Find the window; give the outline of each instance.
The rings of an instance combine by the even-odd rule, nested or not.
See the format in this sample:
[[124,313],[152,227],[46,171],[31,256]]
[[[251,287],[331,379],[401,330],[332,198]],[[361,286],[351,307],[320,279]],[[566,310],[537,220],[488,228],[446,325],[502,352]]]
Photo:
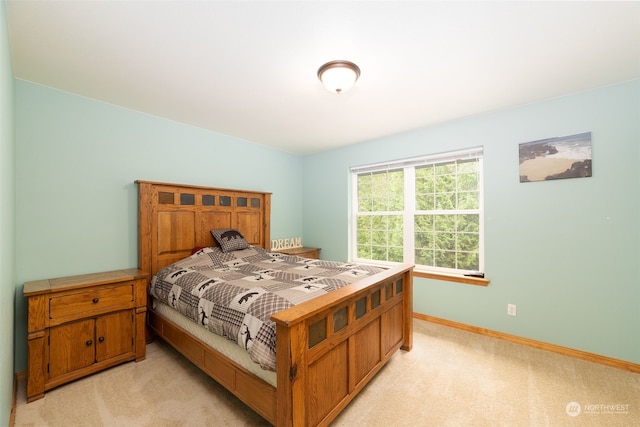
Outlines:
[[482,147],[462,151],[352,168],[352,259],[360,262],[391,263],[404,262],[416,265],[416,270],[463,274],[473,271],[483,271],[483,232]]

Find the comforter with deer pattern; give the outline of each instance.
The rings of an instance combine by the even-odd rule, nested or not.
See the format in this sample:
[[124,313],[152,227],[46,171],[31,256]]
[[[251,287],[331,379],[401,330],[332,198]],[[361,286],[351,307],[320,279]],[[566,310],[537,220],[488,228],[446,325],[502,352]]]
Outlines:
[[161,269],[152,280],[150,291],[153,296],[172,307],[193,321],[213,332],[234,341],[247,352],[252,360],[264,369],[276,371],[276,339],[275,324],[270,319],[272,314],[329,292],[381,271],[379,267],[304,258],[267,251],[253,246],[246,249],[224,253],[217,247],[204,248],[189,257]]

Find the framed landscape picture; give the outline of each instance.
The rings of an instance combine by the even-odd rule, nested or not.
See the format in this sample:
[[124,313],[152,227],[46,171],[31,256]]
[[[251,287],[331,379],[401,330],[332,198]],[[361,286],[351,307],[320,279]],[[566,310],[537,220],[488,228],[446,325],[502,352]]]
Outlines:
[[587,132],[568,136],[551,138],[519,144],[520,182],[529,182],[571,178],[592,177],[592,155],[591,132]]

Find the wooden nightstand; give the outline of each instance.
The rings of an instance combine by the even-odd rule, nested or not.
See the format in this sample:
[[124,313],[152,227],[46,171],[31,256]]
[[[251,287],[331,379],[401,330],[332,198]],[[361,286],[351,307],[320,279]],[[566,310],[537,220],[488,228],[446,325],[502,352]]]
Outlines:
[[134,360],[139,361],[144,360],[146,351],[145,328],[148,274],[138,268],[27,282],[22,293],[28,298],[28,355],[27,402],[42,398],[47,390],[126,361]]
[[306,247],[300,247],[294,248],[281,249],[274,251],[281,253],[289,255],[293,255],[302,257],[306,258],[319,259],[320,248]]

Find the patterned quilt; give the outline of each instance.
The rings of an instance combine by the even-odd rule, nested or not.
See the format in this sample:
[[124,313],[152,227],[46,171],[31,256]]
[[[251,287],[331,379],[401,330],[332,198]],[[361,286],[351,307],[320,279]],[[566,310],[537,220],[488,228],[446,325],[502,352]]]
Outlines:
[[364,265],[302,258],[268,251],[253,246],[246,249],[224,253],[217,247],[204,248],[189,257],[161,269],[152,280],[150,291],[152,295],[174,308],[187,317],[211,331],[234,341],[248,352],[252,360],[264,369],[276,371],[276,340],[275,325],[270,319],[272,314],[349,284],[363,277],[380,272],[380,268]]

